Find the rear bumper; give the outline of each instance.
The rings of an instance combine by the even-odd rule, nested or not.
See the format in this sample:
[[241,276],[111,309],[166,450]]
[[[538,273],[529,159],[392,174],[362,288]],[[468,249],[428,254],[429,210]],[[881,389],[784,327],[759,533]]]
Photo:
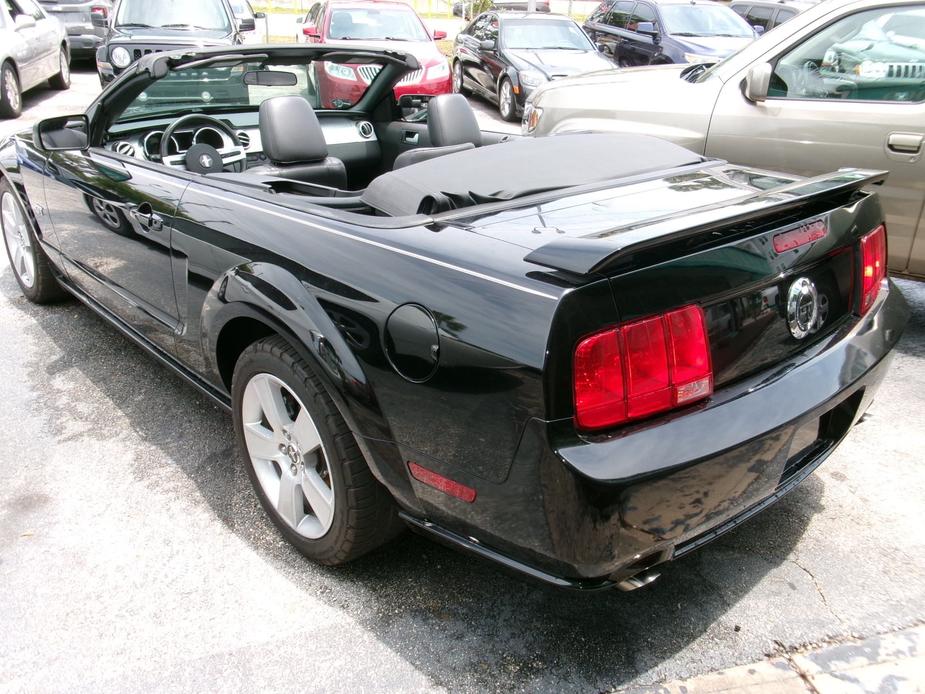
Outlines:
[[529,422],[505,483],[495,484],[446,472],[479,491],[475,504],[466,504],[419,485],[415,489],[427,512],[427,522],[408,520],[420,530],[554,585],[583,589],[607,587],[652,566],[690,552],[773,504],[796,486],[824,461],[868,408],[891,362],[891,353],[905,326],[910,312],[899,290],[891,284],[865,318],[847,325],[775,369],[726,387],[705,405],[603,436],[576,438],[571,422]]

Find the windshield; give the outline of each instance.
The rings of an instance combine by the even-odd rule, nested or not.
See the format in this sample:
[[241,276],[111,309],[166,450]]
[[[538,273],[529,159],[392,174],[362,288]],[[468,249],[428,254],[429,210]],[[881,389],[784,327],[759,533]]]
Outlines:
[[501,38],[504,46],[511,49],[552,49],[575,50],[595,50],[590,42],[578,25],[570,21],[526,20],[507,20],[502,23]]
[[152,84],[134,99],[117,119],[116,123],[148,118],[155,116],[194,112],[201,113],[257,110],[262,102],[276,96],[297,95],[306,99],[314,109],[346,109],[358,102],[381,70],[381,65],[307,60],[298,64],[269,64],[255,61],[228,66],[174,70]]
[[410,41],[429,41],[430,37],[414,11],[395,8],[337,8],[332,11],[327,38],[335,40],[387,40]]
[[115,27],[139,27],[168,28],[184,30],[209,30],[230,33],[232,29],[223,0],[165,0],[125,0],[120,4],[115,23]]
[[737,14],[728,7],[698,4],[684,5],[662,5],[661,10],[665,31],[669,34],[678,36],[701,37],[721,36],[750,38],[754,36],[754,30]]

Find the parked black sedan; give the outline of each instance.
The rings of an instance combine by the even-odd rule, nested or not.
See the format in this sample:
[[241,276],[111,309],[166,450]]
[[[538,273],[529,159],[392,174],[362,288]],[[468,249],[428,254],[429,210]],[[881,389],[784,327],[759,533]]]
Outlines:
[[584,28],[590,38],[621,67],[683,63],[716,62],[742,48],[757,37],[757,31],[727,6],[710,0],[617,0],[609,4],[603,3],[586,20]]
[[513,14],[490,11],[478,16],[456,37],[452,62],[454,92],[475,92],[498,104],[500,113],[505,120],[514,121],[519,116],[530,93],[541,84],[548,81],[581,73],[613,68],[612,64],[595,47],[577,24],[568,17],[550,14],[521,13]]
[[[806,478],[835,448],[872,403],[908,317],[908,307],[886,274],[886,228],[875,186],[886,173],[849,169],[808,179],[745,169],[645,136],[587,133],[541,138],[511,138],[480,132],[465,97],[445,93],[430,100],[426,123],[405,121],[393,87],[421,67],[414,56],[394,50],[309,45],[175,51],[142,57],[81,114],[45,120],[0,144],[0,221],[13,275],[26,298],[41,304],[72,294],[231,413],[240,461],[268,515],[289,541],[316,561],[337,565],[379,547],[405,525],[554,586],[633,589],[652,580],[659,564],[691,551],[772,504]],[[313,110],[311,74],[367,69],[368,87],[348,109]],[[213,96],[209,85],[236,81],[238,86]]]

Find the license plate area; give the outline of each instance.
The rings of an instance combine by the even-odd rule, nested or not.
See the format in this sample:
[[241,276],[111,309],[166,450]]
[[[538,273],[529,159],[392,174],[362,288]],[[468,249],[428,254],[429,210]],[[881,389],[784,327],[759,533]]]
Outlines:
[[855,418],[863,396],[862,389],[819,417],[805,422],[798,427],[791,442],[788,458],[780,479],[779,486],[784,485],[805,467],[816,459],[828,449],[832,447],[846,435]]

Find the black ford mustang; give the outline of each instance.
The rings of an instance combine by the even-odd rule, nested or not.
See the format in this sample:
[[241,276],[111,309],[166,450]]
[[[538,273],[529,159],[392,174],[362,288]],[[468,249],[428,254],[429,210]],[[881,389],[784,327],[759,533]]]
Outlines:
[[[523,140],[480,132],[464,98],[450,94],[430,100],[426,121],[393,103],[392,87],[418,66],[413,57],[388,50],[268,46],[148,55],[115,81],[83,115],[48,120],[0,145],[2,227],[14,274],[26,297],[41,304],[71,293],[231,412],[242,458],[261,502],[282,533],[306,555],[324,563],[343,563],[382,544],[405,525],[549,583],[577,588],[636,587],[651,580],[658,564],[689,552],[769,505],[811,473],[863,415],[876,391],[907,318],[906,302],[886,277],[884,214],[871,187],[883,174],[852,170],[811,179],[743,169],[646,137],[582,134]],[[367,85],[349,109],[319,111],[314,79],[318,71]]]

